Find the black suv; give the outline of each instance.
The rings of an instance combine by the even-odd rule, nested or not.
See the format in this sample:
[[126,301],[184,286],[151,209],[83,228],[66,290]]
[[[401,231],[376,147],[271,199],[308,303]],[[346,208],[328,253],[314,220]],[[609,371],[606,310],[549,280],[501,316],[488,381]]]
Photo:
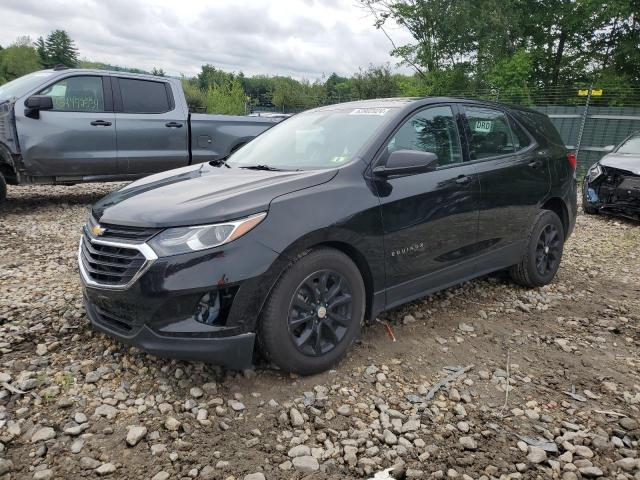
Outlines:
[[360,333],[361,326],[383,311],[449,286],[498,270],[508,269],[517,283],[533,288],[551,282],[560,264],[564,242],[574,227],[576,211],[575,155],[568,154],[548,118],[534,111],[487,102],[453,98],[371,100],[323,107],[298,114],[270,129],[226,159],[186,167],[141,179],[102,199],[93,208],[80,243],[79,260],[87,312],[94,328],[155,354],[183,359],[203,360],[241,369],[251,364],[255,348],[284,370],[308,374],[325,370],[338,361]]

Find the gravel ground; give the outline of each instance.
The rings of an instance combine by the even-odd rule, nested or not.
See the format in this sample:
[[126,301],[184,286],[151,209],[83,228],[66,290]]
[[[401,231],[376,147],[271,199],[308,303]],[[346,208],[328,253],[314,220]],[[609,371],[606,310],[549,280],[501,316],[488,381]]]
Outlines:
[[502,274],[483,278],[384,314],[392,324],[398,341],[393,343],[380,325],[372,326],[336,370],[308,378],[287,376],[266,367],[238,373],[207,365],[159,359],[111,341],[87,327],[75,259],[79,232],[89,205],[116,186],[110,185],[79,186],[9,188],[9,201],[0,216],[0,479],[105,478],[148,479],[295,479],[394,478],[606,478],[640,479],[640,284],[640,227],[623,220],[580,215],[556,281],[550,286],[529,291],[515,286]]

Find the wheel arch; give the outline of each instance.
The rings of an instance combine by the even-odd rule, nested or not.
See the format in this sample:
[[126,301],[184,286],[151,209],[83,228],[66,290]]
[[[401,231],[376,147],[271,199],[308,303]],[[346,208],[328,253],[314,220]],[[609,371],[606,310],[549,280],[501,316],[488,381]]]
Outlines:
[[565,238],[569,237],[570,231],[570,225],[569,212],[568,208],[565,203],[561,198],[557,197],[551,197],[540,207],[544,210],[548,210],[556,213],[560,219],[562,223]]

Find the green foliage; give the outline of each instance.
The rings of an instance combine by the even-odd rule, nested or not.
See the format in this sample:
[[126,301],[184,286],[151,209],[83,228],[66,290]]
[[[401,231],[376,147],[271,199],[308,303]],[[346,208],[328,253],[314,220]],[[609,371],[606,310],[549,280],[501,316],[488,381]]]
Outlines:
[[366,70],[361,70],[352,77],[351,82],[353,94],[358,98],[363,99],[393,97],[398,95],[399,91],[398,86],[391,73],[389,65],[377,66],[370,65]]
[[528,84],[531,78],[533,67],[531,54],[523,49],[516,52],[513,56],[505,58],[496,63],[488,75],[488,79],[492,87],[498,91],[501,99],[505,100],[516,99],[525,104],[531,104],[529,93]]
[[69,67],[76,67],[78,63],[78,52],[74,42],[64,30],[55,30],[49,34],[45,40],[40,36],[36,42],[36,48],[41,62],[43,66],[50,68],[60,64]]
[[6,48],[0,50],[0,84],[2,84],[24,75],[41,69],[38,56],[35,48],[31,45],[31,41],[27,38],[22,38],[17,41]]
[[163,69],[154,67],[151,72],[152,75],[161,77],[165,77],[166,75]]
[[245,112],[245,107],[246,97],[240,81],[236,78],[227,81],[225,84],[210,84],[206,92],[205,104],[207,113],[234,115],[243,115]]

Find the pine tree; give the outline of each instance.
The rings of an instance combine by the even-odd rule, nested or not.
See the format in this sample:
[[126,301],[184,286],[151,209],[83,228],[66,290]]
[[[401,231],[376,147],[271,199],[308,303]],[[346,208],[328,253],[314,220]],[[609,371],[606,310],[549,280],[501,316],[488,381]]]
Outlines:
[[64,65],[68,67],[73,67],[77,66],[78,60],[78,54],[74,42],[64,30],[54,30],[47,38],[45,44],[46,57],[48,64],[47,66],[54,66],[60,64]]

